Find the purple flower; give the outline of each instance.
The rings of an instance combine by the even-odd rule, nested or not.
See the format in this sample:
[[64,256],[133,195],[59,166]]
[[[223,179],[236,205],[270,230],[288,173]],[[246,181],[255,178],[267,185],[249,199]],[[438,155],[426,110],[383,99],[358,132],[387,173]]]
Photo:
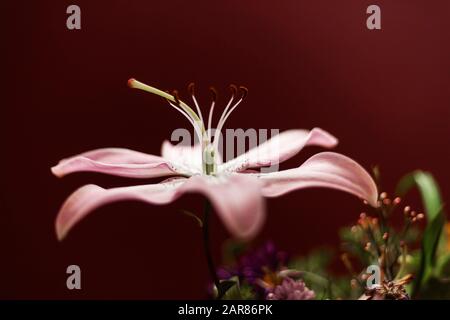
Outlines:
[[218,276],[222,279],[228,279],[233,276],[237,276],[241,279],[246,281],[253,286],[258,280],[266,280],[272,275],[285,268],[288,260],[288,256],[285,252],[279,251],[271,241],[267,241],[263,246],[240,257],[237,264],[233,267],[225,267],[218,270]]
[[295,280],[291,278],[287,277],[288,278],[284,278],[282,284],[275,287],[272,292],[269,293],[266,298],[268,300],[310,300],[315,298],[315,293],[311,290],[306,287],[305,283],[301,280]]
[[266,278],[272,274],[276,273],[286,266],[288,260],[288,256],[285,252],[279,251],[271,241],[268,241],[261,247],[252,253],[242,256],[239,263],[240,270],[239,271],[241,276],[245,278],[250,284],[254,284],[257,279],[262,279]]

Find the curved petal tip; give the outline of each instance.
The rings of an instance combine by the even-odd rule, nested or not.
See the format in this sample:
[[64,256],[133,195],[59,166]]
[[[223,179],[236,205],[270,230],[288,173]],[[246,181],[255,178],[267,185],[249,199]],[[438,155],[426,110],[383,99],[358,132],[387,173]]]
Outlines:
[[61,178],[65,175],[63,174],[65,173],[60,170],[60,166],[58,165],[51,167],[51,169],[50,169],[53,175],[54,175],[59,178]]
[[315,187],[322,187],[340,190],[350,193],[366,201],[373,207],[377,207],[378,192],[377,187],[373,179],[365,169],[355,161],[350,158],[338,153],[330,152],[323,152],[313,156],[298,168],[261,175],[261,179],[264,183],[263,192],[264,196],[273,197],[279,196],[294,190]]

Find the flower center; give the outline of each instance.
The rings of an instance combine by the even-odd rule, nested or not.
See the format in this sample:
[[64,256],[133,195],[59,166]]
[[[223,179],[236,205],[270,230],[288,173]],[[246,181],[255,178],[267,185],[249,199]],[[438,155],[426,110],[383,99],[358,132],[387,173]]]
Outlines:
[[240,86],[239,88],[241,95],[237,100],[238,87],[230,84],[231,96],[227,104],[222,113],[213,136],[212,131],[212,120],[217,98],[217,91],[212,87],[209,88],[212,94],[212,100],[209,111],[207,127],[205,127],[204,119],[199,105],[195,96],[195,87],[193,83],[189,84],[188,89],[195,107],[196,111],[180,99],[177,91],[175,89],[171,94],[140,82],[134,79],[128,79],[128,85],[132,88],[139,89],[159,96],[165,99],[174,109],[178,111],[186,117],[193,127],[198,139],[202,146],[202,161],[203,173],[207,175],[215,175],[217,167],[216,155],[219,155],[218,149],[221,132],[226,121],[230,115],[245,98],[248,92],[247,88]]

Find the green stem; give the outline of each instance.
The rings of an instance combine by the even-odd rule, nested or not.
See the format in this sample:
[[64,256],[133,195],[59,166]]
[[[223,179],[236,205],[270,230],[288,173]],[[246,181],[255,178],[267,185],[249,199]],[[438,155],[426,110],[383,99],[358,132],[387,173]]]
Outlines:
[[209,238],[209,217],[211,214],[212,208],[210,202],[206,199],[205,205],[203,223],[203,241],[205,254],[207,262],[208,269],[211,277],[217,289],[218,294],[217,299],[221,299],[223,295],[221,288],[219,279],[217,276],[216,270],[213,259],[211,253]]
[[390,264],[389,260],[388,262],[388,252],[390,252],[388,247],[389,245],[389,238],[390,240],[389,236],[384,242],[384,261],[386,272],[387,277],[389,281],[393,280],[393,271],[391,267],[394,264]]
[[376,250],[377,258],[381,257],[382,253],[380,248],[379,247],[372,230],[370,226],[368,226],[366,232],[369,238],[369,240],[372,244],[372,245],[375,249]]

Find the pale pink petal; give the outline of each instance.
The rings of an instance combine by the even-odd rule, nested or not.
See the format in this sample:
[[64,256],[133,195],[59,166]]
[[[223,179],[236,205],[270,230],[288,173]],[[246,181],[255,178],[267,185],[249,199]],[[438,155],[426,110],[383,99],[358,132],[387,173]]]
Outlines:
[[52,171],[56,176],[61,177],[74,172],[98,172],[118,176],[137,178],[146,178],[159,177],[173,175],[189,175],[190,173],[188,169],[178,167],[161,157],[147,154],[127,149],[119,148],[104,148],[86,152],[60,161],[59,164],[51,168]]
[[193,146],[183,145],[173,145],[167,140],[163,142],[161,149],[161,154],[163,158],[168,160],[181,166],[189,167],[196,171],[196,172],[201,173],[203,169],[202,168],[202,149],[201,144],[198,143]]
[[367,201],[373,206],[377,206],[378,191],[375,182],[365,169],[360,166],[357,162],[341,154],[330,152],[325,152],[314,155],[303,164],[297,168],[276,172],[258,175],[263,183],[262,191],[264,196],[269,197],[273,197],[280,196],[291,191],[304,188],[317,187],[323,187],[341,190],[352,194]]
[[[161,154],[163,158],[168,160],[178,166],[190,168],[190,170],[194,171],[199,174],[203,172],[202,163],[202,149],[201,144],[198,143],[193,146],[173,145],[167,140],[163,142],[161,150]],[[215,160],[217,164],[221,164],[222,160],[219,154],[215,154]]]
[[232,176],[228,178],[220,179],[213,177],[195,176],[188,179],[180,178],[157,184],[107,189],[94,185],[86,185],[74,192],[65,202],[59,212],[56,221],[56,231],[59,239],[64,238],[71,228],[88,214],[100,206],[117,201],[130,200],[137,200],[158,205],[170,203],[186,193],[198,192],[209,198],[215,210],[231,233],[237,237],[247,239],[255,236],[262,226],[265,217],[264,204],[258,179],[248,176]]
[[238,238],[245,239],[250,239],[257,235],[264,223],[265,219],[265,203],[261,193],[261,186],[259,180],[254,177],[242,175],[234,175],[226,177],[221,177],[219,182],[216,177],[211,179],[210,183],[203,183],[207,177],[196,177],[190,178],[187,184],[182,187],[187,192],[198,192],[203,194],[209,198],[216,211],[231,234]]
[[276,165],[294,156],[302,150],[306,146],[319,146],[329,148],[335,147],[339,141],[336,138],[327,132],[319,128],[315,128],[310,131],[298,129],[285,131],[243,154],[228,162],[219,167],[219,171],[236,172],[243,171],[248,168],[253,168]]

